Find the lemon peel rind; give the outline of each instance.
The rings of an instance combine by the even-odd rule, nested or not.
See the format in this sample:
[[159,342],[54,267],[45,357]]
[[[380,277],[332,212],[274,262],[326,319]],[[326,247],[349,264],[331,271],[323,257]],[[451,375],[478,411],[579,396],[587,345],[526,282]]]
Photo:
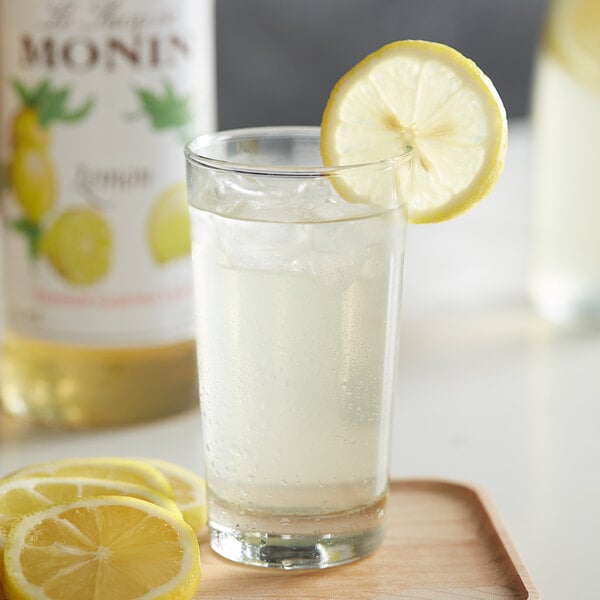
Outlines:
[[[429,60],[440,63],[450,68],[459,75],[459,79],[470,84],[482,101],[490,131],[500,133],[493,137],[493,143],[488,147],[481,168],[473,175],[472,183],[455,194],[452,199],[442,205],[421,210],[411,205],[411,198],[403,199],[408,207],[408,220],[412,223],[426,223],[437,222],[449,219],[469,209],[487,195],[497,180],[503,167],[507,143],[507,130],[506,113],[498,93],[491,81],[472,60],[464,56],[458,51],[443,44],[419,40],[401,40],[386,45],[367,56],[348,71],[334,86],[324,111],[321,127],[321,153],[325,165],[330,166],[342,163],[335,146],[335,123],[339,121],[336,117],[343,105],[345,95],[342,91],[346,87],[367,79],[372,66],[384,57],[390,57],[394,52],[407,57],[411,53],[422,61]],[[356,193],[352,186],[334,182],[334,186],[344,199],[351,202],[371,202],[370,197]]]

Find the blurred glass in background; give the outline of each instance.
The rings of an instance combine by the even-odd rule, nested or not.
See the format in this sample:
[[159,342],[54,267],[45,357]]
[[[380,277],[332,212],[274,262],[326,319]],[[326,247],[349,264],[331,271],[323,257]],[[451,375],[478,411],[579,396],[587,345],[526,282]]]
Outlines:
[[532,61],[547,0],[313,0],[284,2],[278,0],[218,0],[217,7],[218,79],[219,99],[219,128],[260,125],[318,125],[331,88],[339,77],[366,55],[388,42],[407,38],[425,39],[449,44],[474,60],[490,76],[502,97],[510,117],[524,116],[528,111]]
[[543,316],[554,321],[600,320],[600,164],[598,157],[598,141],[600,137],[600,0],[554,0],[550,5],[537,60],[533,109],[534,154],[533,159],[533,222],[531,294],[536,307]]

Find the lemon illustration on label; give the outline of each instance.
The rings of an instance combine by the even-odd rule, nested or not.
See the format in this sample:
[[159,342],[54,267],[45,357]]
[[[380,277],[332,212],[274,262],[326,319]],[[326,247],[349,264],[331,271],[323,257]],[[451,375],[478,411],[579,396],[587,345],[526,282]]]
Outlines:
[[51,160],[43,148],[24,145],[16,148],[10,166],[10,177],[15,197],[26,219],[30,223],[37,224],[54,204],[56,193],[56,180]]
[[12,139],[14,151],[9,167],[10,179],[15,198],[28,222],[32,224],[38,223],[54,203],[56,192],[56,181],[54,172],[48,152],[50,134],[47,128],[42,127],[36,111],[32,108],[26,106],[15,115],[12,125]]
[[18,111],[13,120],[12,127],[12,142],[14,148],[25,147],[32,147],[44,150],[48,147],[50,140],[50,130],[46,127],[42,127],[39,120],[37,111],[32,108],[26,106]]
[[56,272],[70,284],[81,286],[94,284],[103,278],[109,271],[111,261],[112,239],[110,228],[106,218],[90,208],[83,207],[69,209],[59,215],[46,231],[40,244],[42,252]]
[[180,182],[165,188],[152,205],[148,216],[147,229],[148,242],[151,254],[155,262],[162,264],[189,255],[191,248],[190,224],[186,198],[186,189],[185,182]]
[[93,100],[88,100],[75,109],[68,109],[66,105],[71,91],[67,87],[57,88],[52,86],[49,80],[45,79],[29,88],[19,81],[13,81],[13,88],[20,101],[21,107],[14,117],[12,124],[12,135],[13,155],[8,168],[10,184],[15,201],[19,206],[23,215],[12,222],[13,229],[26,237],[29,243],[30,253],[34,258],[39,252],[38,244],[43,232],[40,222],[56,202],[58,185],[50,153],[51,132],[50,125],[56,121],[74,123],[86,117],[93,105]]

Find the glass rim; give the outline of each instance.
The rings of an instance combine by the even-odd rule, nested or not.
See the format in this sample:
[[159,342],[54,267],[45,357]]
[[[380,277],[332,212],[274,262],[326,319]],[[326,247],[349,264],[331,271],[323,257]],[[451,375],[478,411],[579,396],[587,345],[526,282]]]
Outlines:
[[293,137],[320,138],[320,126],[267,126],[230,129],[206,133],[195,138],[185,145],[184,150],[186,160],[192,165],[219,171],[253,175],[307,178],[329,176],[343,172],[362,168],[377,167],[387,168],[401,164],[408,160],[413,152],[411,147],[407,146],[403,152],[397,155],[372,161],[331,166],[316,165],[296,166],[281,166],[252,164],[225,160],[211,157],[199,150],[207,150],[216,143],[228,140],[239,140],[257,138],[280,137]]

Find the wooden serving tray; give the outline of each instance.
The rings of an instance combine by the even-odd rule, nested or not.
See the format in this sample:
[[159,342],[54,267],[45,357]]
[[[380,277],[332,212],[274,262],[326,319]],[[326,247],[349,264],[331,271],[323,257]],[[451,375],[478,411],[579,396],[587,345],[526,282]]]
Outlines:
[[325,570],[289,571],[240,566],[219,557],[209,547],[207,536],[201,539],[202,580],[194,600],[214,599],[343,600],[391,599],[408,600],[539,600],[539,596],[488,499],[479,490],[454,483],[431,480],[405,480],[391,483],[388,513],[388,529],[383,546],[370,556],[351,564]]

